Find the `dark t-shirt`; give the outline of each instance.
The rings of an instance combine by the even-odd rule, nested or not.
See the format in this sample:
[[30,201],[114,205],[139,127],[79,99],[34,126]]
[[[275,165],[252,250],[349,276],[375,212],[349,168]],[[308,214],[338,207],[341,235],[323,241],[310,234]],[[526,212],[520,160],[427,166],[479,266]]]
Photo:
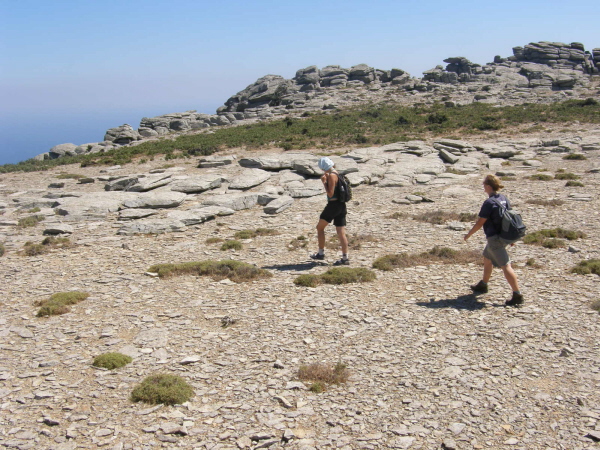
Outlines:
[[500,194],[491,194],[488,199],[484,201],[479,213],[479,217],[488,219],[483,226],[484,232],[487,238],[499,234],[500,224],[501,226],[501,220],[499,212],[499,207],[496,201],[499,200],[507,209],[511,209],[510,203],[504,195]]

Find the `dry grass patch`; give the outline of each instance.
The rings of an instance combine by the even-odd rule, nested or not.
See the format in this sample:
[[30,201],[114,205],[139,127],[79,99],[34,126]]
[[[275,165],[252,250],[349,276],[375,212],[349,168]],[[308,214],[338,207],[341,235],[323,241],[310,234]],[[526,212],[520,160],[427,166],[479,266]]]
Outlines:
[[600,276],[600,259],[593,259],[589,260],[580,261],[574,268],[570,269],[572,273],[580,274],[584,275],[589,274],[595,274]]
[[82,179],[87,177],[85,175],[69,173],[61,173],[56,176],[57,179],[78,179],[76,180]]
[[279,233],[277,230],[265,228],[258,228],[254,230],[242,230],[235,233],[234,238],[237,239],[252,239],[259,236],[267,236],[278,235]]
[[591,303],[591,308],[599,313],[600,313],[600,300],[596,300]]
[[33,215],[31,216],[24,217],[20,219],[19,220],[17,226],[21,228],[25,228],[37,226],[36,225],[41,222],[46,218],[44,216],[40,215]]
[[288,244],[288,248],[290,251],[299,249],[300,248],[306,248],[308,245],[308,241],[307,237],[301,235],[291,240]]
[[311,382],[310,390],[316,393],[319,393],[325,391],[327,386],[333,384],[339,385],[347,382],[350,374],[345,363],[339,362],[335,365],[320,363],[316,363],[301,366],[298,371],[298,378],[302,381]]
[[45,254],[49,252],[53,249],[64,249],[73,247],[74,245],[69,238],[63,237],[46,237],[41,243],[35,244],[29,241],[24,244],[23,253],[27,256],[35,256]]
[[566,246],[564,239],[573,240],[586,238],[586,234],[582,232],[560,228],[555,228],[553,229],[544,229],[531,233],[530,233],[523,237],[523,241],[525,244],[538,245],[548,248],[558,248]]
[[151,266],[147,272],[157,273],[159,277],[164,278],[173,276],[190,274],[200,276],[209,276],[218,281],[227,278],[235,282],[243,282],[272,277],[271,273],[263,269],[260,269],[250,264],[232,260],[191,262],[176,264],[159,264]]
[[550,181],[554,179],[554,177],[548,174],[540,173],[538,174],[534,174],[528,177],[528,178],[532,180],[543,181]]
[[528,199],[525,203],[543,206],[560,206],[566,203],[562,200],[558,199],[552,199],[548,200],[544,199]]
[[0,257],[4,255],[5,253],[5,248],[3,244],[1,242],[0,245]]
[[92,365],[96,367],[105,368],[111,370],[122,367],[132,362],[132,357],[116,352],[111,352],[99,355],[94,358]]
[[399,268],[405,268],[420,265],[426,265],[438,263],[449,264],[458,264],[481,263],[481,255],[480,251],[470,250],[456,250],[445,247],[434,246],[431,250],[417,254],[412,254],[406,253],[385,255],[377,259],[373,262],[373,268],[386,271],[390,271]]
[[565,184],[565,187],[583,187],[585,186],[582,182],[578,181],[570,180]]
[[220,250],[224,251],[232,249],[236,250],[240,250],[243,248],[243,244],[237,240],[228,240],[224,242],[220,248]]
[[574,153],[566,155],[561,159],[566,160],[587,160],[587,158],[585,155],[576,153]]
[[528,259],[525,264],[528,268],[529,267],[537,269],[542,267],[542,265],[538,264],[535,260],[534,258],[528,258]]
[[554,177],[555,179],[560,180],[577,180],[581,177],[577,175],[572,173],[561,172],[563,173],[556,173]]
[[[348,234],[347,237],[348,241],[348,245],[351,250],[360,250],[363,244],[371,242],[376,242],[379,240],[371,234],[358,234],[352,235]],[[328,241],[326,247],[332,249],[337,249],[341,248],[337,234],[331,236]]]
[[217,237],[209,237],[211,238],[207,238],[205,241],[206,244],[210,244],[219,243],[224,241],[224,239]]
[[40,301],[35,303],[35,306],[39,306],[40,308],[37,313],[37,317],[45,317],[64,314],[70,311],[69,306],[79,303],[89,297],[88,293],[76,291],[72,291],[70,292],[63,292],[54,294],[48,299]]
[[306,274],[301,275],[294,280],[294,284],[305,287],[315,287],[321,284],[332,284],[336,285],[354,283],[369,282],[376,279],[375,273],[365,268],[336,267],[331,269],[320,275]]
[[134,402],[142,402],[150,404],[161,404],[170,405],[181,404],[191,399],[194,394],[193,388],[182,378],[176,375],[168,374],[155,374],[147,377],[138,385],[133,389],[130,399]]
[[444,211],[440,210],[427,212],[413,216],[413,219],[417,220],[417,221],[440,225],[451,221],[470,222],[477,220],[477,214],[471,213],[460,213]]

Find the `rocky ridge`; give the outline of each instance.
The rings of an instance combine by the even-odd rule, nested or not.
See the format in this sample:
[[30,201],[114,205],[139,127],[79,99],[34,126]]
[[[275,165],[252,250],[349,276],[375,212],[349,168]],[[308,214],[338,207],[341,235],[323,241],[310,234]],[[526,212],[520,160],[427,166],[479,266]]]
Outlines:
[[[431,265],[378,273],[375,283],[299,289],[291,281],[301,273],[321,273],[328,268],[311,262],[306,254],[315,248],[314,225],[325,200],[315,164],[319,155],[273,151],[214,155],[192,164],[164,167],[161,161],[107,168],[61,167],[86,178],[56,181],[57,171],[0,176],[0,240],[3,244],[0,331],[0,447],[24,449],[129,449],[174,448],[223,449],[267,448],[314,449],[433,449],[560,448],[577,450],[597,448],[600,430],[599,320],[589,303],[600,298],[600,276],[570,274],[569,269],[582,259],[599,258],[598,177],[600,170],[600,129],[577,124],[577,131],[470,141],[443,139],[355,149],[333,157],[355,187],[349,210],[348,235],[365,238],[362,247],[350,250],[353,267],[370,267],[375,258],[389,253],[426,251],[437,244],[462,249],[466,223],[425,224],[410,217],[432,211],[476,212],[484,198],[480,184],[483,173],[499,172],[511,178],[505,190],[532,230],[559,227],[585,231],[588,237],[554,250],[518,243],[511,252],[527,303],[517,311],[500,307],[509,292],[497,270],[489,294],[474,299],[467,287],[481,276],[480,265]],[[248,262],[271,271],[274,278],[241,284],[189,276],[160,280],[145,273],[152,264],[228,258]],[[194,386],[195,398],[181,406],[157,407],[130,403],[127,395],[144,376],[159,372],[178,373]],[[316,395],[296,378],[299,365],[321,361],[346,363],[351,373],[349,382]],[[36,318],[34,302],[59,291],[87,291],[92,295],[63,316]],[[45,233],[70,237],[75,246],[30,258],[19,254],[26,241],[39,242]],[[280,234],[245,240],[243,250],[222,251],[206,238],[232,239],[234,231],[262,227],[277,230]],[[131,364],[114,372],[91,367],[95,355],[116,350],[135,358]],[[529,174],[555,174],[559,168],[579,175],[585,187],[564,187],[564,181],[531,181]],[[18,219],[35,213],[46,219],[33,228],[17,228]],[[307,249],[290,249],[288,243],[300,235],[309,236]],[[562,200],[562,206],[542,206],[526,200]],[[479,232],[468,247],[482,249],[483,239]],[[584,154],[588,160],[562,160],[566,154]],[[328,247],[328,261],[335,259],[336,246]],[[235,323],[223,329],[225,317]]]
[[539,42],[513,48],[513,55],[507,58],[496,56],[493,62],[483,65],[474,63],[463,57],[452,57],[445,60],[447,67],[439,66],[425,72],[423,78],[414,78],[402,69],[380,70],[361,63],[348,69],[333,65],[320,69],[314,66],[298,70],[294,79],[289,79],[276,75],[266,75],[231,97],[212,115],[189,111],[142,119],[137,130],[127,124],[107,130],[103,142],[80,144],[60,144],[34,158],[39,160],[52,159],[67,155],[93,154],[164,137],[173,138],[181,134],[205,131],[214,127],[246,124],[286,116],[296,117],[306,113],[333,110],[363,103],[393,102],[403,104],[445,102],[450,106],[479,102],[510,105],[532,102],[553,102],[570,98],[598,96],[598,89],[591,80],[600,73],[600,47],[587,52],[581,43],[567,43]]

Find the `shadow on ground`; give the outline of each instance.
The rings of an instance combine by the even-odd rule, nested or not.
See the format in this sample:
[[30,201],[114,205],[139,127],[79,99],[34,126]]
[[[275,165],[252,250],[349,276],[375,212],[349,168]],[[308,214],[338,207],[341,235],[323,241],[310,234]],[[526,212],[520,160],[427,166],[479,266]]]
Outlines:
[[290,264],[283,264],[264,266],[261,268],[266,269],[281,271],[305,271],[310,270],[318,266],[327,266],[327,263],[317,262],[304,262],[306,263]]
[[464,295],[452,299],[434,300],[430,301],[418,302],[416,304],[423,307],[435,309],[446,308],[453,308],[461,310],[469,310],[473,311],[482,309],[486,307],[486,303],[479,302],[476,296],[472,294]]

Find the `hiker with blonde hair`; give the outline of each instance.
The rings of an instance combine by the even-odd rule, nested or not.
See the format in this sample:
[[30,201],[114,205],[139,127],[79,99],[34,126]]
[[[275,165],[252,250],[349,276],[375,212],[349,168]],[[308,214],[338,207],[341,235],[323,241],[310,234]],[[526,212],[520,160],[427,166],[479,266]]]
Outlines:
[[502,194],[497,193],[504,187],[498,177],[490,174],[483,181],[483,188],[488,197],[481,206],[478,219],[472,228],[464,237],[465,242],[476,232],[483,227],[488,242],[483,251],[484,270],[482,278],[476,285],[470,286],[472,291],[477,294],[488,292],[488,284],[494,267],[500,267],[513,292],[511,299],[506,301],[504,305],[518,307],[523,304],[524,300],[519,288],[517,277],[512,268],[510,259],[506,247],[513,244],[500,237],[501,218],[500,213],[500,208],[511,209],[509,200]]

